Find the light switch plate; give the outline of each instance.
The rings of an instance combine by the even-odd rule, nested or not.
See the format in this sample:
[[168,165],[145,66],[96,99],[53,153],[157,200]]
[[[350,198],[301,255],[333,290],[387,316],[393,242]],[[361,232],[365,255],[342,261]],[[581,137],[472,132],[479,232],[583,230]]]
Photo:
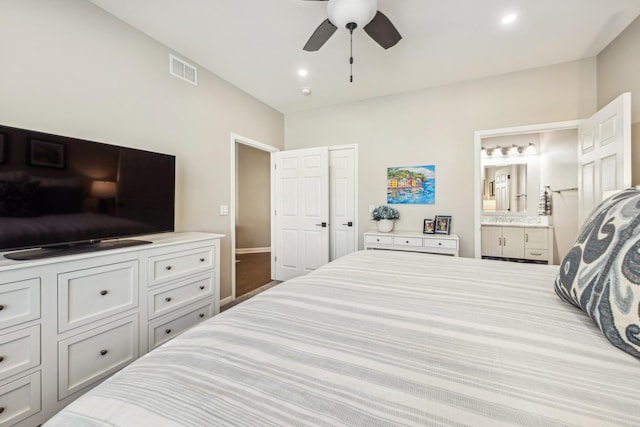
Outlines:
[[225,216],[229,214],[229,212],[228,205],[220,205],[219,211],[221,216]]

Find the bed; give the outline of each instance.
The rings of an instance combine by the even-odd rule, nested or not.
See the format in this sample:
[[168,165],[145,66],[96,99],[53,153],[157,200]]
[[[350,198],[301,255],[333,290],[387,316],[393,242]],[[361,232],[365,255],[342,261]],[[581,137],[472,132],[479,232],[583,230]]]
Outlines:
[[274,426],[420,426],[427,425],[460,426],[637,426],[640,421],[640,360],[613,346],[585,313],[561,300],[553,291],[559,266],[524,264],[403,252],[368,250],[347,255],[307,275],[280,284],[195,327],[138,360],[68,406],[48,422],[46,426]]

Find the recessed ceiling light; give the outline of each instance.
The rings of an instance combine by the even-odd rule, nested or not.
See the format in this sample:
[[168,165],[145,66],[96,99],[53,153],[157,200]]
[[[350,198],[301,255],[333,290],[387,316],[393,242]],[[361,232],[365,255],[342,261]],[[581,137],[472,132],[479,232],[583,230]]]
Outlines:
[[298,75],[302,77],[304,77],[308,75],[308,71],[305,69],[299,69],[298,71]]
[[517,18],[517,14],[513,13],[506,15],[502,18],[501,23],[504,24],[509,24],[514,22]]
[[310,87],[303,87],[302,86],[301,91],[302,94],[307,96],[311,94],[312,92]]

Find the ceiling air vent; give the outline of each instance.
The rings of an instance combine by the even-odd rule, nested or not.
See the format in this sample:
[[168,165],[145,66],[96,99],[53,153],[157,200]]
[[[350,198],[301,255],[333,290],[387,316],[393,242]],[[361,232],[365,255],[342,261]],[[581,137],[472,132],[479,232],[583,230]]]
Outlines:
[[197,86],[197,69],[193,66],[187,63],[181,59],[174,56],[170,54],[169,68],[170,74],[175,76],[192,84]]

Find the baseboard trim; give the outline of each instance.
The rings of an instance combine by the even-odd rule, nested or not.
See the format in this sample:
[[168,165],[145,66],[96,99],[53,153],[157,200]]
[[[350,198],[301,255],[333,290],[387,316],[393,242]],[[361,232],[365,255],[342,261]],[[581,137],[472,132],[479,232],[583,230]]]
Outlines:
[[220,300],[220,306],[223,306],[234,301],[234,298],[231,296],[229,296],[225,298]]
[[260,247],[256,248],[237,248],[236,250],[236,254],[245,254],[260,253],[271,252],[271,247]]

